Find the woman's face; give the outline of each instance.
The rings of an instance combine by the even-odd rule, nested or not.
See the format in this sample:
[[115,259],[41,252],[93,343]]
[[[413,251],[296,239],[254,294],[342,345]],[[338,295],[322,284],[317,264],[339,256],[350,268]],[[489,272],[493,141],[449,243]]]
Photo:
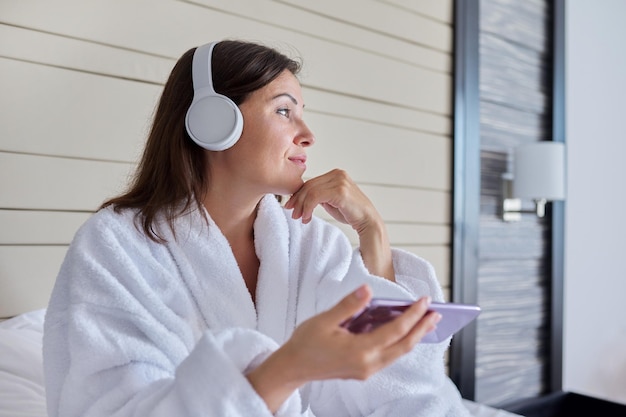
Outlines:
[[303,120],[303,110],[304,106],[300,83],[290,71],[286,70],[266,86],[254,92],[239,106],[244,119],[243,132],[237,143],[231,148],[225,151],[210,154],[211,177],[215,178],[224,171],[228,177],[229,187],[243,187],[246,191],[261,195],[269,193],[284,195],[292,194],[300,188],[303,183],[302,177],[306,169],[306,148],[312,145],[316,139]]

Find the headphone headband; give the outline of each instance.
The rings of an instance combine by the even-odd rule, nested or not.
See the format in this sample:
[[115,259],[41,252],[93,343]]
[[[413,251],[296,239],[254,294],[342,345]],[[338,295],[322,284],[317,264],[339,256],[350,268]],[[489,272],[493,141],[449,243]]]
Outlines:
[[212,77],[212,55],[213,49],[217,42],[212,42],[212,43],[204,45],[198,47],[194,53],[192,72],[194,91],[198,91],[202,89],[207,88],[214,92]]

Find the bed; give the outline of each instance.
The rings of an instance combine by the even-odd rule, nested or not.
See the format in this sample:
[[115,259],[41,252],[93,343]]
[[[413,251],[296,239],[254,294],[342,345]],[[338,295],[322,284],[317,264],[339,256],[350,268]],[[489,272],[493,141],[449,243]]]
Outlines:
[[[45,417],[46,413],[42,361],[42,346],[43,324],[45,316],[45,309],[41,308],[24,312],[7,319],[0,320],[0,417]],[[465,401],[468,407],[476,417],[513,417],[517,415],[470,401]]]
[[0,417],[42,417],[46,416],[41,352],[43,323],[45,310],[39,309],[18,315],[10,319],[0,322]]

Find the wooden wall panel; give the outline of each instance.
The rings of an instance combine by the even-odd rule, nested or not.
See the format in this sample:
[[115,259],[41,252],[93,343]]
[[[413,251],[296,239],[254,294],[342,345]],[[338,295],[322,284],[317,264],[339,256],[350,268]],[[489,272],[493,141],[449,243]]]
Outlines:
[[417,221],[421,224],[445,225],[450,216],[450,197],[449,193],[436,190],[418,189],[410,189],[399,187],[388,187],[364,185],[360,188],[368,195],[380,212],[383,217],[389,222],[400,223],[409,223]]
[[96,74],[107,75],[121,79],[133,80],[160,85],[164,83],[175,60],[173,59],[140,52],[92,41],[77,38],[72,35],[57,34],[5,24],[0,24],[0,49],[4,58],[11,58],[22,61],[47,65],[64,69]]
[[452,2],[435,0],[379,0],[379,1],[395,5],[409,11],[430,17],[441,22],[448,24],[452,21],[453,7]]
[[[322,39],[350,47],[371,51],[390,58],[442,72],[451,72],[451,60],[449,44],[446,48],[437,48],[435,43],[446,43],[434,36],[424,37],[420,43],[394,36],[392,37],[395,22],[391,19],[386,19],[387,30],[375,31],[357,20],[351,10],[367,7],[378,7],[381,15],[392,13],[405,19],[414,19],[431,23],[432,19],[428,20],[421,16],[410,15],[404,11],[382,5],[377,5],[370,0],[345,0],[338,5],[348,14],[334,14],[328,7],[337,7],[336,2],[327,2],[323,4],[316,2],[269,1],[259,2],[251,2],[247,0],[235,0],[227,2],[220,0],[187,0],[188,2],[216,10],[226,11],[235,15],[259,20],[276,26],[294,30],[294,22],[297,22],[297,31]],[[439,23],[437,30],[443,39],[450,37],[450,31],[443,22],[449,22],[449,18]],[[360,16],[368,16],[372,10],[360,14]],[[452,3],[444,0],[441,5],[449,5]],[[416,23],[411,21],[411,25]]]
[[0,113],[5,116],[0,127],[0,149],[4,151],[44,155],[127,162],[134,162],[141,151],[156,99],[160,93],[160,86],[82,72],[4,58],[0,58],[0,77],[11,81],[3,85],[3,93],[0,97]]
[[19,209],[19,210],[0,209],[0,223],[4,229],[0,235],[0,246],[5,245],[43,245],[66,246],[70,243],[75,233],[91,214],[91,212],[79,212]]
[[29,245],[25,246],[0,246],[0,289],[0,317],[5,317],[28,311],[43,308],[47,305],[54,282],[67,248],[63,246],[46,246]]
[[303,92],[306,102],[306,111],[314,111],[318,113],[326,114],[388,126],[392,126],[439,135],[449,139],[451,132],[451,118],[449,114],[442,114],[423,112],[413,109],[397,106],[391,103],[386,103],[370,100],[364,100],[360,98],[323,90],[305,87]]
[[[399,61],[394,62],[371,52],[345,46],[294,31],[291,27],[287,29],[188,3],[169,0],[137,0],[132,2],[96,1],[87,3],[76,0],[63,0],[49,6],[46,1],[37,4],[35,17],[29,14],[32,4],[11,7],[3,16],[4,22],[21,26],[33,24],[37,29],[149,53],[176,58],[189,47],[214,39],[229,37],[242,37],[247,39],[262,40],[270,45],[290,49],[303,57],[307,67],[307,73],[303,80],[304,84],[321,88],[402,105],[427,111],[449,114],[451,107],[451,78],[449,74],[425,69]],[[185,30],[177,30],[172,21],[174,16],[185,25]],[[81,16],[80,22],[72,21],[70,16]],[[115,22],[115,31],[110,30],[111,22]],[[172,27],[172,31],[164,31],[163,27]]]
[[307,175],[317,175],[339,166],[345,168],[357,181],[377,184],[413,186],[439,190],[451,190],[451,172],[442,168],[451,164],[451,142],[448,138],[376,124],[354,120],[350,121],[332,116],[320,116],[311,113],[307,118],[318,139],[315,145],[308,152],[312,163]]
[[87,211],[94,211],[105,199],[118,193],[123,189],[132,170],[132,165],[123,163],[16,154],[0,153],[0,204],[0,208],[17,209]]
[[0,280],[20,282],[13,289],[43,288],[35,303],[24,301],[24,306],[45,305],[47,287],[39,281],[51,282],[56,275],[65,250],[77,228],[104,199],[122,190],[140,154],[161,87],[178,57],[187,49],[214,39],[239,38],[260,41],[305,61],[301,76],[307,108],[306,118],[318,137],[318,144],[311,149],[308,175],[316,175],[336,167],[346,169],[376,203],[388,225],[393,244],[430,255],[443,284],[449,286],[451,131],[451,0],[413,4],[403,1],[351,0],[343,3],[329,2],[218,0],[177,1],[171,0],[19,1],[0,2],[0,76],[3,81],[3,93],[0,97],[0,243]]
[[446,51],[450,49],[452,41],[452,32],[447,24],[416,14],[410,14],[400,9],[389,7],[383,3],[373,1],[353,0],[344,1],[320,0],[313,2],[305,0],[280,0],[284,2],[308,10],[358,26],[365,27],[372,31],[383,33],[418,44],[431,46],[435,49]]

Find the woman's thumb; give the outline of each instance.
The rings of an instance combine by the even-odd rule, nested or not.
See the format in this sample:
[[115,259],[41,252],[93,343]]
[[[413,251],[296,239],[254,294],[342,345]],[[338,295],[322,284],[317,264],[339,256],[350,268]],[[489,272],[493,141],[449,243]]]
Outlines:
[[327,312],[330,319],[339,324],[352,317],[363,310],[370,300],[372,295],[371,290],[368,285],[365,284],[346,296]]

